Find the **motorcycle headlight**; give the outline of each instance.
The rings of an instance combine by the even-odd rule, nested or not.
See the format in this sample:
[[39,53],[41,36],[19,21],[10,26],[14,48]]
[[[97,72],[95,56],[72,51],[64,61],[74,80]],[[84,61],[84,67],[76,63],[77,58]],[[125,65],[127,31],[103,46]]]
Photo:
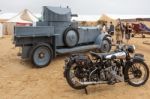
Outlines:
[[127,49],[129,53],[134,53],[135,51],[135,46],[134,45],[130,45],[130,47],[129,45]]

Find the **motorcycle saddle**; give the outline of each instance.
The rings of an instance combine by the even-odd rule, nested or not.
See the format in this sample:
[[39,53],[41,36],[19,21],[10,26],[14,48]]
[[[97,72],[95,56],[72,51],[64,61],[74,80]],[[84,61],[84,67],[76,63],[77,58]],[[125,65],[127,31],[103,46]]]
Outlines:
[[108,53],[97,53],[90,51],[90,54],[94,57],[98,59],[103,59],[101,60],[105,59],[106,56],[110,54]]

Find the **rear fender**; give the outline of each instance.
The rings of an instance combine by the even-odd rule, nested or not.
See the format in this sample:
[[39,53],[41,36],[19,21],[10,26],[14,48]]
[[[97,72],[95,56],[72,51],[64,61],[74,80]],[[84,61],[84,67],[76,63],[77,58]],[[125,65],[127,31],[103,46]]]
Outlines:
[[70,57],[65,59],[64,74],[64,77],[66,77],[66,71],[68,70],[70,65],[74,63],[75,59],[74,59]]
[[74,54],[69,57],[65,59],[64,73],[64,77],[66,77],[66,72],[72,65],[72,64],[76,63],[77,65],[80,61],[80,63],[83,62],[87,61],[88,63],[92,61],[89,61],[85,55],[81,54]]

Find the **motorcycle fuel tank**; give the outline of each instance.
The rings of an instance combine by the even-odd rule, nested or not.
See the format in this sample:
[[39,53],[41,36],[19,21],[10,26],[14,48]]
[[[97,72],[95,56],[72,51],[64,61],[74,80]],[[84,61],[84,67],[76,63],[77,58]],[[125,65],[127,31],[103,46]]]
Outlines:
[[117,52],[106,56],[105,58],[108,59],[112,59],[114,57],[117,59],[125,59],[126,57],[126,53],[124,52]]

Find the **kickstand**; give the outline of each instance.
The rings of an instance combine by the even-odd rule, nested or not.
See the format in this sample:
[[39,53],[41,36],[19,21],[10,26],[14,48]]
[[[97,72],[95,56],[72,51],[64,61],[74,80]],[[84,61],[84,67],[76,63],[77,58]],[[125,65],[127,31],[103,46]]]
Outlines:
[[85,89],[84,89],[86,94],[88,95],[88,92],[86,87]]

